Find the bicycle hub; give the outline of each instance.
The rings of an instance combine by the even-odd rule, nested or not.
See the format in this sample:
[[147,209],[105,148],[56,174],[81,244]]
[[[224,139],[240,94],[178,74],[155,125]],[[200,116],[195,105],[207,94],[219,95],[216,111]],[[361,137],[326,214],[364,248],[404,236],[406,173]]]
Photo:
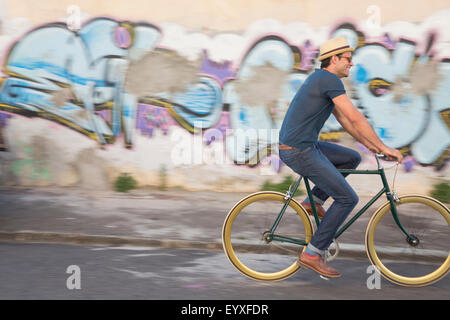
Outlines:
[[266,231],[266,233],[265,231],[262,238],[266,243],[270,243],[272,240],[272,234],[271,236],[270,231]]
[[408,236],[406,240],[407,240],[408,244],[414,247],[417,247],[419,245],[420,241],[416,236],[412,235],[411,235],[409,236]]

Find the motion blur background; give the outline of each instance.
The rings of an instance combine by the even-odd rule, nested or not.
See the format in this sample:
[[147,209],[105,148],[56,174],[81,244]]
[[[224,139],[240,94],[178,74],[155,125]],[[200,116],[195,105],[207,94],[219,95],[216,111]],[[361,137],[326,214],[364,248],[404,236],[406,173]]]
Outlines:
[[[277,152],[278,131],[291,99],[308,75],[318,66],[316,58],[320,44],[334,36],[345,36],[355,49],[351,74],[344,82],[348,94],[387,145],[401,149],[406,157],[397,186],[401,192],[429,193],[437,183],[448,180],[448,165],[450,137],[450,6],[447,0],[409,1],[365,0],[359,1],[297,0],[166,0],[88,1],[62,0],[0,0],[0,54],[3,64],[0,86],[0,134],[7,151],[0,152],[0,184],[8,186],[57,187],[78,187],[93,191],[111,189],[120,174],[127,173],[137,181],[139,187],[181,187],[188,190],[240,191],[247,192],[259,190],[265,182],[277,183],[294,173],[280,162]],[[321,139],[347,145],[359,151],[363,157],[361,168],[375,167],[375,161],[371,153],[345,133],[335,119],[331,118],[322,130]],[[362,193],[372,193],[376,182],[361,176],[348,177]]]

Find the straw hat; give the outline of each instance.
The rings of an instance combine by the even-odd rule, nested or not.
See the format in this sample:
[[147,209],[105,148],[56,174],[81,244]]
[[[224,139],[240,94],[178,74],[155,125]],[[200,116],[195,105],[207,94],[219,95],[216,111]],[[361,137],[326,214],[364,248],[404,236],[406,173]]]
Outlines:
[[346,52],[353,52],[354,50],[355,49],[350,47],[347,41],[344,37],[337,37],[339,38],[334,38],[329,40],[323,44],[320,48],[320,54],[318,58],[319,62],[331,56]]

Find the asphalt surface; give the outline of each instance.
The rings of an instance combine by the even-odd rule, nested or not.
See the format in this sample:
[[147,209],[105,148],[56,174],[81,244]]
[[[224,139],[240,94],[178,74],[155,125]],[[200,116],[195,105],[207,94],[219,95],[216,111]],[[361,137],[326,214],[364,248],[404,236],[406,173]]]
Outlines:
[[[267,300],[307,302],[314,300],[322,302],[326,299],[328,311],[336,313],[337,308],[330,307],[329,302],[336,299],[345,300],[429,300],[448,300],[450,296],[450,276],[430,286],[419,288],[402,287],[391,283],[375,274],[367,259],[338,259],[331,264],[342,273],[342,277],[326,281],[318,276],[314,271],[306,269],[300,270],[292,276],[282,281],[268,282],[255,281],[242,275],[230,264],[222,251],[216,250],[163,248],[96,246],[38,243],[0,243],[0,300],[147,300],[184,300],[181,306],[202,305],[202,300],[216,300],[217,309],[223,308],[222,301],[238,300],[240,305],[251,299],[254,305],[259,299],[263,305]],[[270,266],[275,261],[282,261],[286,256],[272,256],[258,259],[262,265]],[[158,304],[145,305],[147,311],[165,310]],[[285,319],[277,312],[271,312],[271,316],[263,319]],[[164,319],[184,319],[179,315],[165,315]],[[294,315],[298,310],[299,303],[291,306]],[[429,270],[427,265],[414,266],[424,271]],[[214,319],[221,319],[220,314],[216,313]],[[233,315],[229,315],[228,319],[236,319]],[[112,308],[103,306],[102,311]],[[247,317],[247,319],[260,319],[257,317]],[[136,309],[132,308],[120,308],[125,310]],[[209,317],[200,317],[195,319],[205,319]],[[177,305],[171,304],[171,310]],[[249,252],[247,256],[255,255]]]

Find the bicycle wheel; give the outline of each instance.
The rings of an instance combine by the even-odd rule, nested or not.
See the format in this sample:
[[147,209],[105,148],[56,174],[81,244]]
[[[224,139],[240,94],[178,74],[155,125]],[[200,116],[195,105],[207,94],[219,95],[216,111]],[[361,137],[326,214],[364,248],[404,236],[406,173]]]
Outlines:
[[[282,280],[292,275],[300,268],[296,262],[299,253],[303,246],[284,242],[275,241],[267,242],[265,236],[272,226],[286,201],[283,193],[266,191],[249,195],[236,204],[230,211],[224,222],[222,233],[222,240],[225,253],[232,264],[242,273],[252,279],[270,281]],[[292,198],[274,234],[303,240],[307,242],[311,239],[313,231],[311,222],[306,212],[298,202]]]
[[371,218],[368,224],[365,237],[366,251],[371,262],[387,280],[402,286],[416,287],[429,285],[443,278],[448,272],[450,268],[450,212],[446,206],[433,198],[419,195],[400,196],[400,202],[396,204],[397,213],[403,228],[416,239],[408,239],[395,222],[391,210],[391,204],[387,202],[377,210]]

